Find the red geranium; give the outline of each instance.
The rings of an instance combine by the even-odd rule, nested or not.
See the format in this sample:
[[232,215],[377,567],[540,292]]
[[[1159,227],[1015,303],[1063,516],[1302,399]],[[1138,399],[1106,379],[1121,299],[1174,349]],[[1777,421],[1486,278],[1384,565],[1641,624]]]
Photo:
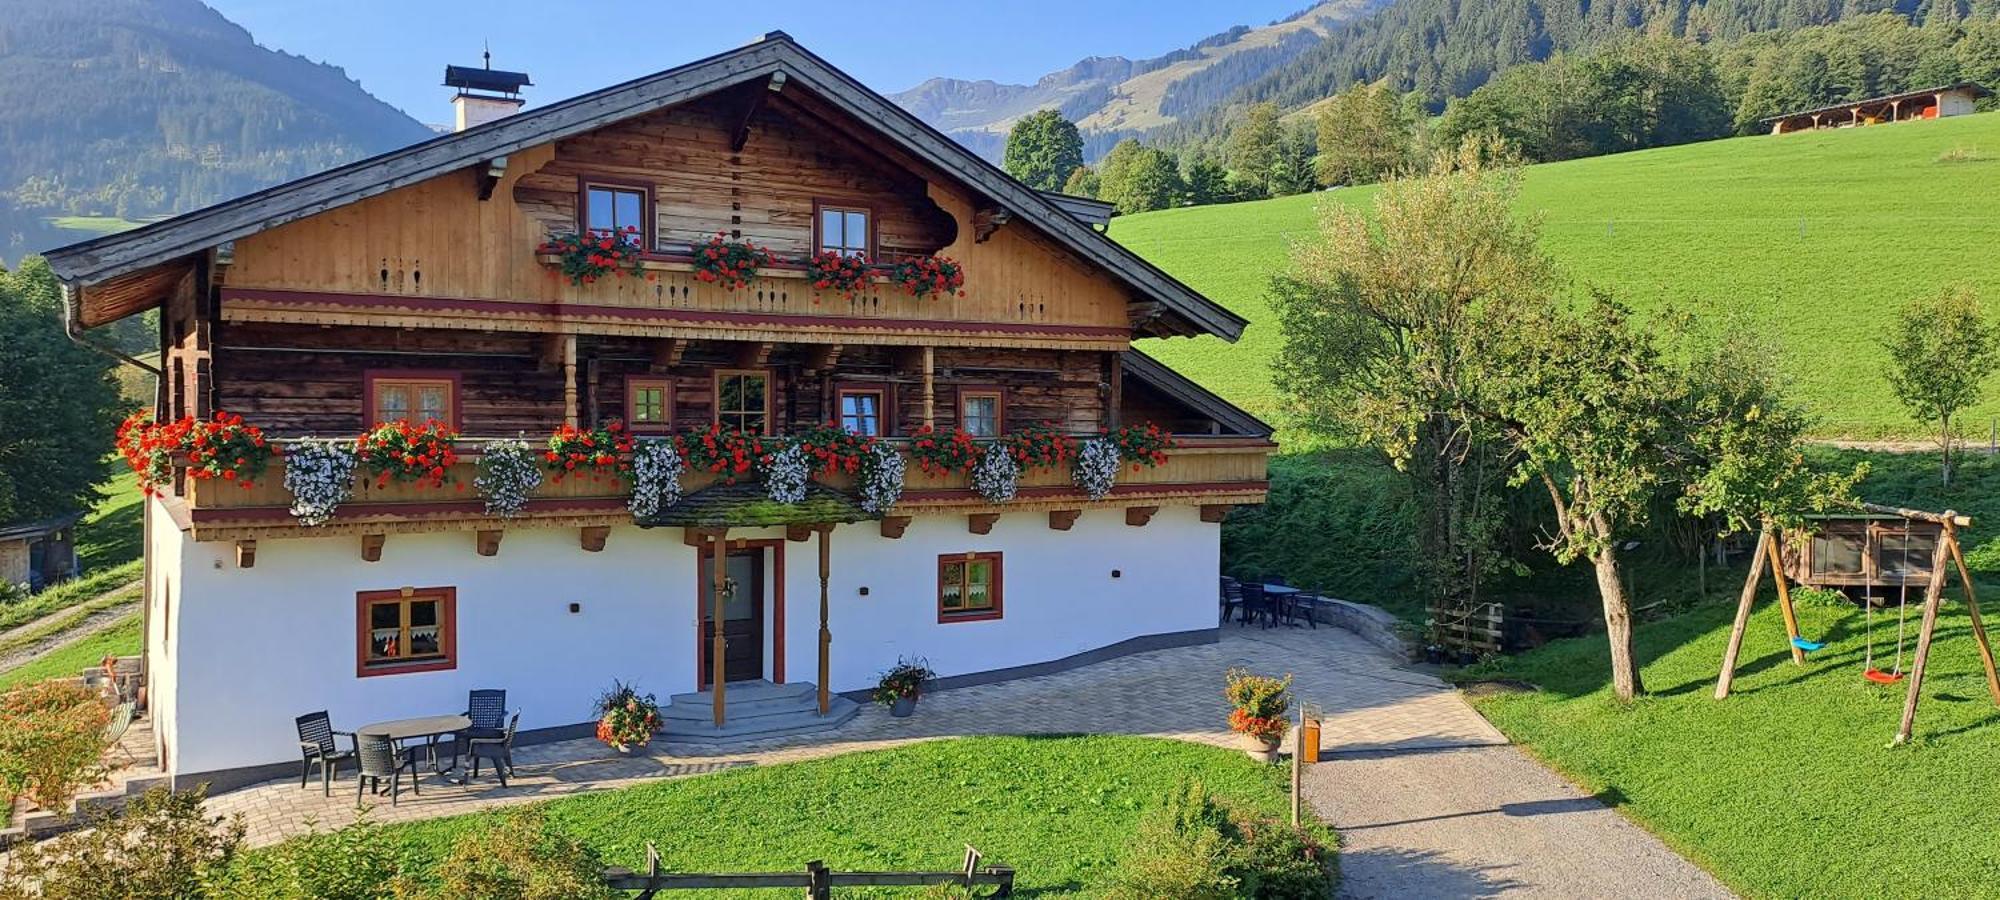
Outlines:
[[544,462],[553,473],[552,481],[560,483],[566,476],[595,478],[601,475],[620,476],[631,471],[630,456],[634,446],[634,438],[622,421],[612,420],[601,428],[587,431],[565,424],[551,434],[544,455]]
[[459,461],[454,449],[458,434],[444,423],[433,420],[414,426],[407,419],[381,424],[356,439],[358,462],[373,476],[378,487],[385,486],[392,480],[440,488],[449,478],[449,470]]
[[675,437],[676,447],[689,471],[705,471],[721,476],[725,484],[734,485],[741,478],[752,477],[771,461],[772,453],[767,449],[762,434],[738,429],[724,429],[712,424],[708,429],[690,431]]
[[721,286],[729,290],[743,289],[755,278],[759,268],[770,264],[772,257],[768,250],[748,241],[731,240],[725,232],[718,232],[705,243],[694,246],[692,253],[692,267],[696,280]]
[[834,293],[851,300],[869,287],[871,262],[864,256],[828,250],[814,254],[808,261],[807,270],[815,292],[814,302],[818,302],[820,292]]
[[1123,461],[1133,463],[1135,471],[1144,467],[1155,467],[1165,464],[1167,457],[1167,452],[1178,447],[1177,442],[1156,424],[1150,422],[1145,426],[1124,426],[1110,433],[1110,437],[1118,449]]
[[245,424],[240,416],[221,411],[205,420],[187,416],[173,423],[155,423],[150,412],[142,411],[127,417],[118,429],[116,445],[122,457],[137,474],[141,490],[149,496],[158,495],[171,477],[174,463],[185,458],[190,476],[199,480],[219,479],[247,488],[252,486],[279,452],[258,427]]
[[935,475],[946,475],[956,472],[968,472],[977,462],[983,450],[973,437],[957,427],[948,435],[939,433],[930,425],[923,425],[911,435],[910,455],[924,473]]
[[964,296],[963,288],[965,281],[962,265],[950,258],[934,256],[905,258],[896,262],[890,272],[890,279],[912,296],[920,299],[954,295]]
[[835,423],[828,423],[807,430],[798,436],[797,442],[804,451],[815,470],[829,474],[858,475],[877,438],[860,436]]
[[539,247],[540,253],[559,255],[560,272],[575,285],[589,284],[602,277],[615,274],[639,275],[642,271],[641,260],[643,252],[639,230],[633,226],[616,235],[593,232],[565,233],[556,235]]
[[1007,450],[1013,455],[1023,471],[1040,469],[1051,470],[1062,468],[1076,455],[1072,440],[1049,422],[1025,427],[1007,436],[1003,443]]

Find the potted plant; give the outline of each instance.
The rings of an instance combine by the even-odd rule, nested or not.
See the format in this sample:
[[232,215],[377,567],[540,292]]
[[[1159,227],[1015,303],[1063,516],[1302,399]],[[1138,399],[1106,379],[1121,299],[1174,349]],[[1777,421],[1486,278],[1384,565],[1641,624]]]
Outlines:
[[1256,675],[1243,668],[1231,668],[1226,674],[1225,695],[1233,706],[1229,721],[1230,729],[1240,735],[1243,749],[1252,758],[1266,763],[1275,759],[1278,746],[1287,729],[1286,715],[1290,706],[1289,688],[1293,680],[1291,674],[1280,678]]
[[936,676],[922,657],[912,660],[898,658],[898,663],[880,675],[877,688],[873,692],[874,701],[890,708],[890,714],[895,717],[907,717],[913,714],[917,702],[925,685],[934,680]]
[[632,685],[614,679],[613,686],[595,701],[595,710],[599,717],[596,733],[596,738],[623,754],[629,755],[635,748],[647,745],[660,722],[659,707],[653,694],[639,694]]

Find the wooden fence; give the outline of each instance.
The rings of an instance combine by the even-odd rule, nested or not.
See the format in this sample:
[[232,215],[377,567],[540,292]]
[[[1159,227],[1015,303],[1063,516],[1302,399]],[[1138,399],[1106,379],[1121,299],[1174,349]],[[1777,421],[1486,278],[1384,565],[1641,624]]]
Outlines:
[[1468,611],[1457,611],[1433,606],[1429,614],[1436,624],[1436,638],[1441,646],[1449,651],[1468,650],[1480,653],[1501,652],[1504,643],[1503,612],[1502,605],[1494,601],[1480,604]]
[[640,873],[618,867],[604,869],[603,879],[606,886],[618,891],[640,891],[639,900],[647,900],[666,890],[803,888],[807,900],[829,900],[833,887],[907,886],[912,887],[952,884],[968,887],[993,886],[995,899],[1011,897],[1015,874],[1010,866],[983,866],[980,852],[967,845],[962,869],[955,872],[833,872],[818,860],[808,862],[803,873],[662,873],[657,849],[650,841],[647,846],[647,871]]

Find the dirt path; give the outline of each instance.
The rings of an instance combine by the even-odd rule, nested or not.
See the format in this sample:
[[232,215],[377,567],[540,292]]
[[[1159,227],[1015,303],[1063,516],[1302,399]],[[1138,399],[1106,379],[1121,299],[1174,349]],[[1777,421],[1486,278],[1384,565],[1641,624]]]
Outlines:
[[[129,601],[106,607],[90,613],[72,627],[53,633],[0,653],[0,673],[26,664],[83,639],[112,627],[135,611],[140,604],[136,593]],[[0,639],[27,631],[49,620],[45,618],[13,630]],[[47,618],[56,618],[73,614],[73,611],[66,611]]]

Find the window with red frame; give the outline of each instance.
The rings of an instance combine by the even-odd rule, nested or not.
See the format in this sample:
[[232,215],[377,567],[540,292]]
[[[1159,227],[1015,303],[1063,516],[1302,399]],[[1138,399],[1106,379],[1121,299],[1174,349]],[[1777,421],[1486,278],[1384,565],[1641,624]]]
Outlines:
[[885,416],[886,392],[880,388],[842,388],[837,391],[839,422],[844,429],[857,435],[875,437],[884,436],[886,432]]
[[1002,612],[1002,555],[998,552],[970,552],[939,556],[938,617],[940,622],[1001,618]]
[[455,668],[455,588],[410,588],[393,591],[363,592],[357,595],[358,629],[357,675],[362,676]]

